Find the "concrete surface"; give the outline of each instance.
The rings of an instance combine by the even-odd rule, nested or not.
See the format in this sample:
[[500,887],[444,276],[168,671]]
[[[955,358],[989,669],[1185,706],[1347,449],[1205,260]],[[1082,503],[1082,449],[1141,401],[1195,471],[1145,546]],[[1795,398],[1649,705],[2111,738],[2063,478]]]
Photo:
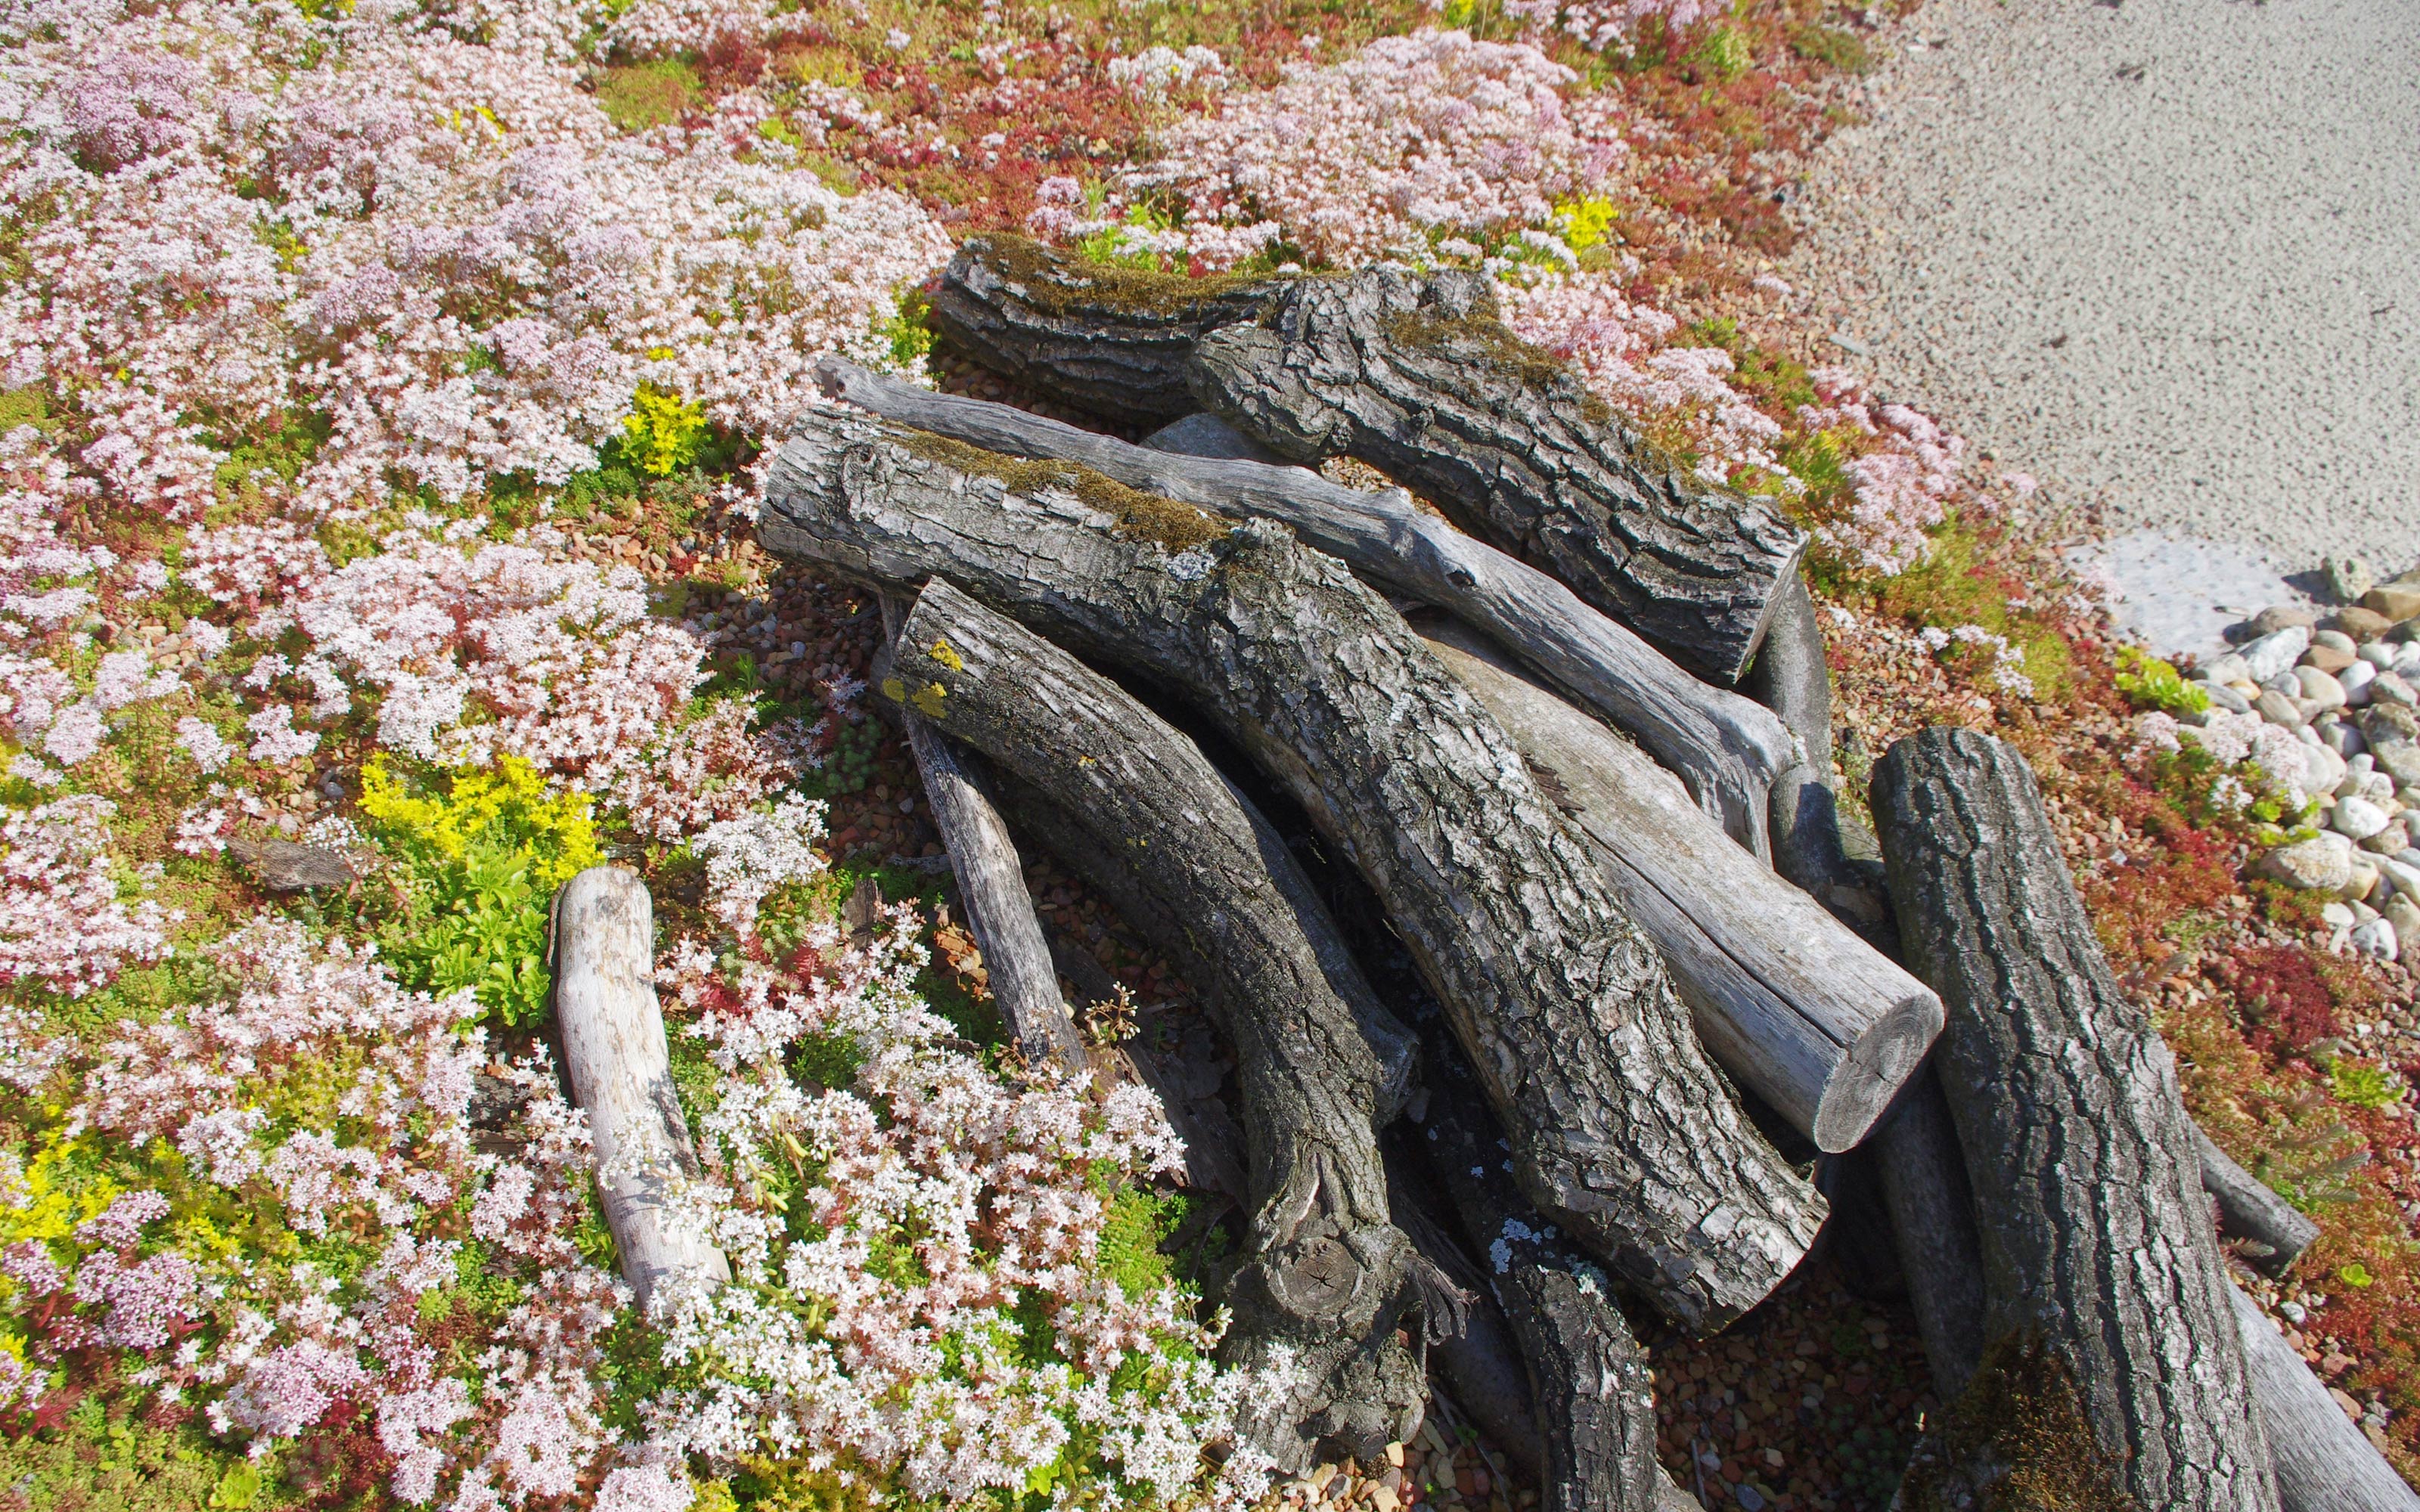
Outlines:
[[[2386,576],[2420,563],[2420,4],[2412,0],[1931,0],[1898,33],[1904,49],[1870,84],[1871,120],[1825,145],[1808,195],[1809,234],[1786,272],[1846,341],[1841,361],[1875,375],[1883,391],[1931,410],[2011,468],[2035,473],[2052,502],[2099,502],[2114,536],[2149,531],[2174,549],[2139,540],[2111,570],[2172,597],[2207,571],[2211,598],[2243,596],[2242,560],[2268,553],[2268,570],[2301,573],[2325,554],[2359,551]],[[2227,566],[2195,542],[2242,548]]]

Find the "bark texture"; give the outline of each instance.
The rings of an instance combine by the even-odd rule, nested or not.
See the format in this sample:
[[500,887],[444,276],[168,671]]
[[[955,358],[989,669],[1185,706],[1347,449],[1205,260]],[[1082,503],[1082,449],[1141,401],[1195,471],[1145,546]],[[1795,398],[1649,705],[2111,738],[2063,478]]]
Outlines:
[[[1281,841],[1184,735],[1071,656],[938,579],[926,585],[906,618],[883,693],[1012,770],[1050,799],[1047,835],[1088,872],[1117,867],[1108,896],[1153,904],[1138,922],[1179,947],[1179,966],[1202,992],[1236,1047],[1249,1154],[1249,1239],[1229,1299],[1248,1354],[1283,1344],[1295,1350],[1310,1382],[1280,1421],[1263,1424],[1259,1436],[1287,1470],[1304,1469],[1323,1439],[1366,1456],[1416,1431],[1422,1408],[1421,1362],[1394,1339],[1403,1314],[1420,1300],[1410,1242],[1392,1223],[1374,1129],[1399,1108],[1410,1074],[1412,1038],[1377,1002]],[[1091,844],[1070,842],[1066,824],[1085,829]]]
[[1653,947],[1622,914],[1584,847],[1565,829],[1504,734],[1376,593],[1267,521],[1235,527],[1067,464],[1023,462],[868,420],[817,410],[803,415],[769,471],[760,534],[768,548],[892,586],[938,576],[1068,646],[1175,684],[1281,783],[1371,884],[1449,1014],[1512,1136],[1522,1186],[1587,1245],[1684,1325],[1715,1328],[1756,1304],[1786,1276],[1821,1226],[1822,1201],[1756,1136],[1700,1053]]
[[1526,1363],[1546,1457],[1540,1487],[1547,1512],[1650,1512],[1659,1504],[1652,1369],[1602,1279],[1551,1222],[1522,1200],[1507,1171],[1509,1152],[1472,1071],[1445,1037],[1439,1025],[1425,1067],[1426,1102],[1419,1137],[1432,1169],[1457,1211]]
[[2248,1262],[2273,1277],[2282,1277],[2319,1234],[2319,1227],[2220,1149],[2196,1125],[2194,1132],[2203,1185],[2219,1206],[2222,1232],[2243,1241],[2243,1254]]
[[1537,780],[1597,854],[1605,877],[1630,915],[1654,939],[1693,1017],[1699,1039],[1724,1068],[1827,1152],[1856,1146],[1919,1064],[1942,1026],[1944,1010],[1932,992],[1728,839],[1684,795],[1671,776],[1601,724],[1507,668],[1498,656],[1464,626],[1428,625],[1430,648],[1512,736]]
[[1761,642],[1775,596],[1792,577],[1807,538],[1763,503],[1707,484],[1649,444],[1584,388],[1574,370],[1515,336],[1500,322],[1488,279],[1458,270],[1427,277],[1381,267],[1341,278],[1304,279],[1284,286],[1261,320],[1211,331],[1196,343],[1192,380],[1202,402],[1281,455],[1306,462],[1342,454],[1361,458],[1439,504],[1463,529],[1562,578],[1582,598],[1621,620],[1693,670],[1726,685],[1738,679]]
[[1196,340],[1209,329],[1259,317],[1286,281],[1218,277],[1197,279],[1103,266],[1016,236],[970,237],[948,266],[930,298],[931,323],[946,340],[994,371],[1105,417],[1130,423],[1179,417],[1199,409],[1187,388],[1186,370]]
[[1869,1143],[1874,1151],[1900,1267],[1939,1399],[1948,1401],[1962,1392],[1979,1365],[1984,1347],[1985,1297],[1980,1243],[1974,1219],[1971,1190],[1947,1101],[1929,1063]]
[[2125,1458],[2125,1489],[2146,1508],[2266,1511],[2278,1505],[2268,1444],[2251,1403],[2249,1378],[2170,1056],[2144,1015],[2123,997],[2101,951],[2024,760],[2005,745],[1967,731],[1937,728],[1897,743],[1877,769],[1873,795],[1909,962],[1939,990],[1950,1015],[1936,1059],[1971,1180],[1985,1276],[1987,1338],[2041,1338],[2072,1374],[2087,1417],[2103,1444]]
[[[902,710],[902,722],[968,915],[968,927],[985,961],[989,990],[1012,1041],[1028,1061],[1073,1072],[1086,1066],[1086,1047],[1058,987],[1057,973],[1007,825],[999,812],[980,759],[964,750],[913,712]],[[894,594],[884,594],[880,602],[887,632],[895,638],[903,611]]]
[[1738,841],[1763,856],[1769,788],[1776,775],[1797,759],[1789,725],[1749,699],[1708,687],[1550,577],[1424,513],[1401,489],[1374,493],[1344,487],[1305,468],[1265,465],[1239,455],[1250,443],[1212,416],[1197,415],[1137,446],[1003,405],[920,390],[829,357],[815,370],[825,391],[891,420],[1003,454],[1079,463],[1126,486],[1189,503],[1225,517],[1268,517],[1287,523],[1307,542],[1391,592],[1443,609],[1481,630],[1582,704],[1635,736],[1687,782],[1698,802]]
[[654,985],[655,951],[650,894],[636,874],[625,869],[601,866],[585,870],[565,884],[554,902],[555,1012],[574,1101],[588,1114],[606,1222],[615,1240],[622,1272],[644,1308],[659,1284],[683,1278],[713,1284],[729,1280],[726,1259],[693,1223],[668,1204],[677,1182],[699,1173],[697,1157],[670,1078],[668,1044]]
[[2420,1499],[2349,1418],[2276,1327],[2238,1288],[2228,1288],[2233,1315],[2242,1330],[2255,1392],[2273,1451],[2284,1512],[2420,1512]]

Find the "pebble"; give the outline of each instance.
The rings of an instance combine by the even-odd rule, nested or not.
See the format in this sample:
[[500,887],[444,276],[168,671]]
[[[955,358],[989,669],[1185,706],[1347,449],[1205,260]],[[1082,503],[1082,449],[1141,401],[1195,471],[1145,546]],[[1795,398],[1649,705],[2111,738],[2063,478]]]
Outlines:
[[2212,682],[2200,685],[2212,707],[2240,715],[2251,712],[2253,706],[2250,699],[2235,688],[2225,684]]
[[2242,656],[2230,653],[2217,657],[2196,669],[2195,676],[2206,683],[2222,685],[2250,679],[2250,666]]
[[2295,701],[2278,690],[2272,688],[2263,691],[2255,702],[2255,708],[2267,722],[2291,729],[2304,725],[2305,720]]
[[2364,608],[2354,607],[2342,609],[2335,617],[2335,627],[2357,641],[2373,640],[2383,636],[2396,623],[2383,615]]
[[2248,630],[2251,638],[2264,638],[2288,629],[2300,628],[2306,631],[2317,623],[2317,613],[2306,606],[2295,605],[2275,605],[2263,609],[2249,622]]
[[2373,641],[2360,647],[2357,654],[2362,660],[2381,671],[2390,669],[2394,664],[2397,649],[2384,641]]
[[2306,623],[2292,625],[2262,636],[2244,646],[2240,654],[2254,680],[2264,683],[2289,669],[2309,647],[2311,632]]
[[2335,674],[2348,703],[2356,707],[2369,701],[2372,686],[2380,670],[2366,660],[2353,660]]
[[2275,880],[2292,887],[2333,893],[2341,891],[2351,882],[2352,865],[2349,850],[2331,843],[2325,836],[2287,845],[2267,853],[2259,866]]
[[2358,953],[2379,961],[2393,962],[2398,960],[2399,945],[2394,926],[2381,917],[2359,925],[2352,930],[2349,937],[2349,944]]
[[2399,892],[2381,911],[2383,921],[2394,931],[2399,946],[2404,942],[2420,942],[2420,902],[2408,894]]
[[2361,600],[2375,586],[2376,579],[2372,569],[2361,557],[2323,558],[2322,570],[2331,595],[2340,603],[2350,604]]
[[2420,703],[2420,693],[2407,678],[2397,671],[2380,671],[2371,681],[2368,691],[2371,700],[2411,708]]
[[2340,631],[2333,629],[2318,629],[2313,632],[2311,645],[2314,652],[2324,650],[2341,652],[2348,656],[2354,654],[2357,648],[2353,640]]
[[2321,709],[2333,709],[2345,707],[2347,695],[2343,686],[2330,672],[2312,666],[2297,668],[2297,678],[2301,686],[2303,699],[2309,704],[2316,704]]
[[2333,929],[2350,931],[2360,920],[2350,906],[2342,901],[2327,903],[2321,909],[2321,919]]
[[2303,666],[2332,673],[2340,671],[2358,659],[2351,649],[2315,644],[2303,656]]
[[2361,753],[2366,748],[2358,730],[2344,720],[2330,717],[2319,721],[2314,729],[2321,742],[2341,756],[2350,758]]
[[2374,587],[2360,597],[2362,607],[2392,622],[2406,622],[2420,616],[2420,585],[2397,582]]

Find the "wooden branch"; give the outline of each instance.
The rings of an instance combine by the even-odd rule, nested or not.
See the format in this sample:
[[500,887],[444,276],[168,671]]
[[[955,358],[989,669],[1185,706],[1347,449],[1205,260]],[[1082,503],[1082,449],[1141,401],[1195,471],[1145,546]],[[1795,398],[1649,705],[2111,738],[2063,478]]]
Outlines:
[[1438,504],[1465,529],[1563,579],[1583,599],[1622,620],[1685,665],[1723,684],[1737,680],[1762,640],[1775,595],[1794,572],[1807,538],[1763,502],[1706,483],[1658,450],[1588,391],[1573,368],[1514,336],[1498,319],[1492,280],[1463,270],[1423,276],[1384,266],[1344,277],[1300,280],[1283,288],[1260,321],[1208,331],[1194,347],[1193,388],[1203,404],[1283,455],[1308,463],[1342,453],[1371,463]]
[[1250,1237],[1230,1297],[1250,1356],[1281,1345],[1293,1350],[1309,1381],[1285,1415],[1257,1435],[1286,1470],[1302,1470],[1325,1439],[1367,1457],[1416,1432],[1424,1401],[1420,1363],[1396,1342],[1396,1328],[1410,1302],[1408,1241],[1392,1225],[1374,1129],[1399,1108],[1410,1073],[1412,1040],[1375,999],[1283,842],[1191,743],[1127,693],[1046,640],[936,579],[919,594],[897,640],[886,698],[923,708],[937,726],[980,749],[1048,800],[1020,805],[1047,840],[1152,933],[1175,948],[1179,967],[1204,994],[1236,1047],[1249,1158]]
[[1480,628],[1579,702],[1631,733],[1686,781],[1699,801],[1742,843],[1762,856],[1770,781],[1797,758],[1788,726],[1750,700],[1701,684],[1626,628],[1586,604],[1556,579],[1422,512],[1400,490],[1375,494],[1343,487],[1304,468],[1271,466],[1236,456],[1171,454],[1174,444],[1233,448],[1234,433],[1202,416],[1169,441],[1137,446],[1001,405],[918,389],[829,357],[815,370],[825,392],[889,419],[998,453],[1080,463],[1125,486],[1195,505],[1226,517],[1264,517],[1284,521],[1308,543],[1393,592],[1444,609]]
[[2229,1284],[2231,1311],[2241,1329],[2253,1387],[2271,1447],[2284,1512],[2420,1512],[2420,1499],[2353,1423],[2275,1326],[2240,1289]]
[[1594,849],[1603,872],[1629,913],[1655,941],[1693,1017],[1698,1038],[1723,1067],[1827,1151],[1855,1146],[1912,1074],[1940,1029],[1944,1013],[1938,997],[1796,888],[1756,863],[1690,803],[1674,779],[1612,732],[1507,668],[1497,654],[1462,626],[1428,625],[1430,648],[1511,735],[1541,785]]
[[1934,729],[1896,744],[1877,769],[1873,792],[1909,963],[1939,990],[1949,1014],[1936,1059],[1971,1184],[1985,1269],[1987,1354],[2004,1339],[2040,1337],[2073,1374],[2086,1414],[2104,1447],[2122,1458],[2125,1487],[2144,1506],[2266,1510],[2278,1505],[2268,1444],[2249,1401],[2249,1377],[2170,1056],[2142,1013],[2123,997],[2107,965],[2023,759],[2000,743],[1964,730]]
[[1424,1026],[1430,1050],[1419,1140],[1432,1172],[1458,1212],[1472,1248],[1484,1257],[1488,1279],[1528,1369],[1531,1396],[1546,1451],[1541,1488],[1546,1512],[1651,1512],[1659,1503],[1652,1371],[1626,1321],[1586,1259],[1503,1179],[1509,1152],[1481,1085],[1440,1023]]
[[771,550],[893,586],[938,576],[1066,644],[1177,686],[1284,786],[1369,881],[1448,1011],[1513,1135],[1523,1188],[1609,1264],[1687,1325],[1716,1327],[1761,1301],[1790,1271],[1820,1226],[1822,1201],[1753,1134],[1699,1050],[1652,947],[1623,916],[1587,852],[1564,828],[1500,731],[1377,594],[1268,521],[1235,527],[1068,464],[1019,461],[882,423],[819,409],[804,413],[769,470],[760,536]]
[[1920,1070],[1897,1105],[1871,1136],[1902,1274],[1939,1399],[1946,1403],[1961,1394],[1978,1367],[1984,1350],[1985,1296],[1980,1242],[1974,1220],[1971,1190],[1948,1107],[1930,1064]]
[[2222,1151],[2196,1124],[2194,1130],[2202,1184],[2219,1205],[2222,1232],[2246,1242],[2244,1258],[2273,1278],[2285,1276],[2298,1257],[2319,1235],[2319,1227]]
[[678,1180],[698,1175],[697,1158],[670,1078],[668,1043],[654,987],[655,959],[651,898],[636,873],[622,868],[599,865],[566,882],[553,903],[554,1006],[574,1101],[588,1115],[607,1225],[614,1238],[621,1268],[642,1308],[666,1279],[687,1277],[718,1284],[730,1279],[726,1259],[691,1221],[665,1206],[668,1190]]
[[[912,710],[901,709],[901,719],[966,912],[968,928],[984,960],[989,991],[1012,1043],[1032,1065],[1056,1067],[1063,1075],[1081,1071],[1087,1065],[1086,1047],[1059,989],[1057,976],[1012,837],[993,800],[980,759],[960,748]],[[879,600],[887,635],[894,639],[904,612],[895,594],[885,593]]]
[[944,339],[992,370],[1094,413],[1127,423],[1179,417],[1200,409],[1187,389],[1186,371],[1195,341],[1206,330],[1258,317],[1286,281],[1221,277],[1195,279],[1094,264],[1019,237],[970,237],[951,261],[930,297],[930,322]]

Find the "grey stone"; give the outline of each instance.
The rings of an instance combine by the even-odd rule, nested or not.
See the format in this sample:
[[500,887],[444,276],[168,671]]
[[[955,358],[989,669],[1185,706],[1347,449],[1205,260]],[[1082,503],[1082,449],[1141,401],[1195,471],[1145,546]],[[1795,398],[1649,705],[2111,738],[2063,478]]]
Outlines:
[[2356,642],[2340,631],[2330,629],[2315,630],[2312,637],[2311,649],[2316,650],[2322,648],[2339,651],[2349,656],[2357,654]]
[[2409,709],[2420,704],[2420,693],[2407,677],[2398,671],[2389,671],[2377,673],[2369,682],[2366,690],[2370,702],[2390,703]]
[[2406,855],[2420,855],[2420,853],[2408,851],[2393,856],[2381,857],[2377,864],[2398,894],[2420,900],[2420,864],[2403,859]]
[[2406,824],[2401,818],[2394,818],[2380,831],[2360,841],[2359,844],[2363,850],[2383,857],[2398,854],[2409,846],[2411,837]]
[[2256,681],[2265,682],[2289,669],[2310,645],[2310,628],[2307,622],[2283,627],[2251,641],[2240,653]]
[[2317,612],[2305,605],[2280,604],[2264,609],[2248,622],[2249,636],[2256,639],[2264,638],[2286,629],[2295,627],[2307,629],[2317,623]]
[[2354,604],[2376,584],[2376,576],[2366,562],[2355,555],[2330,559],[2323,561],[2323,572],[2331,595],[2340,604]]
[[2420,903],[2411,896],[2398,893],[2381,911],[2381,916],[2396,933],[2399,947],[2420,946]]
[[2212,707],[2241,715],[2251,712],[2252,702],[2242,693],[2222,683],[2208,683],[2199,685]]
[[2387,670],[2393,667],[2397,649],[2391,643],[2381,641],[2371,641],[2358,648],[2357,655],[2364,660],[2379,670]]
[[2349,853],[2320,838],[2279,847],[2263,856],[2258,867],[2267,876],[2292,887],[2330,893],[2339,892],[2352,880],[2352,866]]
[[2221,684],[2248,679],[2250,667],[2242,656],[2230,653],[2216,657],[2197,667],[2195,673],[2195,677],[2209,683]]
[[2350,933],[2349,943],[2357,953],[2381,961],[2391,962],[2397,960],[2399,952],[2398,941],[2393,926],[2382,917],[2358,925]]
[[2296,669],[2302,698],[2321,710],[2342,708],[2346,702],[2346,690],[2332,673],[2311,667]]
[[2377,834],[2387,826],[2389,820],[2385,812],[2376,804],[2365,797],[2350,796],[2338,801],[2331,812],[2328,822],[2334,829],[2357,841]]
[[2340,718],[2329,715],[2314,726],[2322,743],[2341,756],[2350,758],[2363,749],[2362,737],[2354,727]]
[[2379,670],[2367,660],[2357,660],[2335,674],[2349,704],[2357,706],[2367,702],[2372,695],[2372,685]]
[[2322,921],[2336,929],[2349,930],[2359,921],[2359,918],[2349,903],[2341,902],[2332,902],[2325,904],[2320,911]]
[[2262,717],[2269,722],[2288,728],[2300,727],[2306,722],[2294,700],[2273,689],[2263,691],[2254,705]]

